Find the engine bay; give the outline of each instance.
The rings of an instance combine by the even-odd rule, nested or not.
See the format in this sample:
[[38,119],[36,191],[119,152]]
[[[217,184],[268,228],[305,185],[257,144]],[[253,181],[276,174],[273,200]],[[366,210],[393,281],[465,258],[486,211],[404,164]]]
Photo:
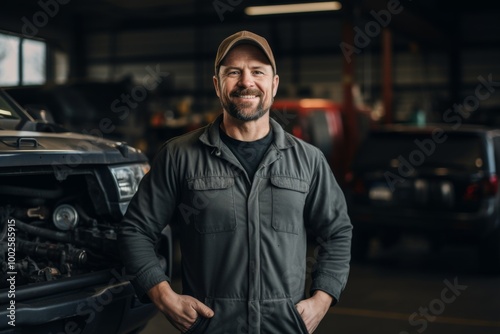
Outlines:
[[80,170],[62,179],[50,170],[34,170],[8,173],[0,175],[0,237],[2,248],[0,259],[1,273],[0,288],[7,287],[8,272],[16,272],[18,286],[34,283],[51,281],[66,277],[70,277],[115,266],[120,263],[117,245],[117,219],[111,212],[107,196],[93,170]]

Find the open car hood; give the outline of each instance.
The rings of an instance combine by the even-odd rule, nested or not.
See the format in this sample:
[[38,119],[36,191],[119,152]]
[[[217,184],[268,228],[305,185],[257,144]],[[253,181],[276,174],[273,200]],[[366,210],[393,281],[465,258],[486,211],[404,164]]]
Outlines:
[[[93,136],[70,132],[56,133],[45,133],[26,131],[5,130],[0,132],[0,154],[3,166],[48,165],[55,163],[76,164],[109,164],[125,162],[143,161],[147,160],[146,156],[140,151],[122,142],[117,142]],[[74,158],[77,154],[78,158]]]

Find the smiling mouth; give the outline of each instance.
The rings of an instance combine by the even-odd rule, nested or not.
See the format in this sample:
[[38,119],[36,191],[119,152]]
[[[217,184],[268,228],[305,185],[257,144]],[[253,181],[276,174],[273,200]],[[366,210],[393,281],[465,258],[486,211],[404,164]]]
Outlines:
[[232,93],[232,97],[246,100],[250,100],[258,98],[260,98],[261,95],[259,91],[254,89],[242,89],[244,90],[239,90]]
[[243,99],[253,99],[259,97],[256,95],[234,95],[235,97]]

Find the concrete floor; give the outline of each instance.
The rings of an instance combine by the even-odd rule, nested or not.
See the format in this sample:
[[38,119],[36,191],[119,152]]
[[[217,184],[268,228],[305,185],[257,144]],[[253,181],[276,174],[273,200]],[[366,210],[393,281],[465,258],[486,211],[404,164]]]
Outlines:
[[[330,310],[314,334],[407,334],[414,333],[437,334],[500,334],[500,276],[481,274],[477,266],[477,254],[473,249],[456,247],[445,248],[438,254],[431,253],[423,240],[408,239],[388,250],[379,249],[377,243],[373,245],[368,262],[361,264],[353,263],[348,285],[339,304]],[[148,323],[142,334],[169,334],[178,333],[160,313]],[[174,284],[178,287],[179,283],[177,279]],[[456,286],[453,294],[451,286]]]

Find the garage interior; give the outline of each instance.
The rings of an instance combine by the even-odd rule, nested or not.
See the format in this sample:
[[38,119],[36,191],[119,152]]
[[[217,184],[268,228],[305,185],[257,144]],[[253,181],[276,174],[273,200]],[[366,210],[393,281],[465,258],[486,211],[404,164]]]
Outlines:
[[[103,97],[111,109],[113,105],[132,112],[125,125],[134,144],[152,155],[161,142],[187,129],[209,122],[221,109],[213,88],[213,62],[218,45],[227,36],[239,30],[249,30],[267,38],[275,54],[280,82],[277,98],[320,98],[334,101],[342,106],[347,150],[353,154],[364,136],[363,119],[367,120],[369,128],[382,124],[398,123],[419,125],[443,121],[443,115],[448,109],[467,108],[477,115],[487,114],[489,124],[500,128],[500,3],[483,0],[465,3],[448,0],[342,0],[340,10],[254,16],[247,14],[247,7],[295,3],[299,1],[197,0],[18,0],[3,3],[0,13],[0,86],[8,89],[35,86],[51,87],[84,82],[89,83],[126,82],[128,88]],[[498,333],[500,326],[498,314],[500,291],[497,277],[482,276],[469,269],[475,265],[468,254],[456,253],[426,262],[419,258],[402,259],[402,254],[391,253],[373,264],[354,264],[353,284],[349,286],[338,313],[333,312],[317,333],[406,333],[419,328],[408,324],[409,315],[439,296],[444,279],[466,281],[471,295],[463,291],[463,298],[448,307],[440,320],[430,322],[426,333]],[[163,317],[151,321],[143,334],[175,333]],[[37,59],[25,60],[31,49],[22,47],[30,43],[38,47]],[[484,84],[491,94],[486,98],[476,98],[478,84]],[[407,294],[414,304],[399,304],[401,294]],[[471,316],[466,312],[479,304],[481,308]],[[369,285],[381,287],[375,296]],[[145,142],[138,140],[153,134],[154,138]],[[88,125],[88,130],[99,129],[99,124]],[[153,131],[149,126],[159,127],[165,131]],[[377,312],[380,302],[386,312]]]
[[[114,81],[129,77],[138,85],[148,74],[148,68],[156,68],[165,76],[163,94],[172,99],[188,97],[193,100],[190,106],[191,112],[202,113],[219,108],[212,87],[213,57],[219,42],[227,35],[236,31],[246,29],[266,36],[273,48],[278,62],[281,81],[279,96],[322,97],[348,103],[366,104],[371,110],[380,110],[372,116],[387,122],[408,121],[416,110],[424,110],[426,114],[434,113],[460,102],[474,91],[479,75],[485,76],[498,72],[499,26],[496,21],[500,6],[494,2],[480,1],[464,6],[452,1],[344,1],[339,11],[253,16],[245,15],[245,9],[250,6],[271,4],[265,1],[255,2],[215,0],[205,1],[146,0],[142,1],[93,0],[85,1],[42,1],[15,1],[2,6],[0,29],[29,38],[40,39],[47,43],[45,83],[62,83],[73,80],[97,80]],[[500,102],[497,95],[481,103],[481,107],[495,108]],[[346,94],[349,84],[352,94]]]

